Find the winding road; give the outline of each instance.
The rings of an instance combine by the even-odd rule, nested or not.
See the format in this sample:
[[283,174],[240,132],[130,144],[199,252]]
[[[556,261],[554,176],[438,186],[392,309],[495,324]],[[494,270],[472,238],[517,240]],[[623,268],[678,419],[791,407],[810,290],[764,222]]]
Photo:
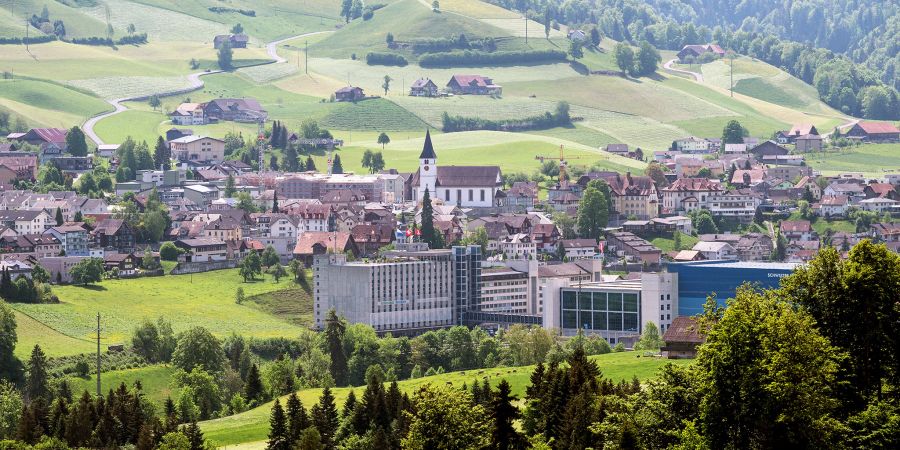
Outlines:
[[698,82],[702,82],[704,81],[702,73],[693,72],[686,70],[674,68],[671,66],[676,63],[676,59],[673,59],[666,62],[663,67],[667,70],[674,72],[686,74],[691,76]]
[[[107,100],[105,101],[114,107],[113,111],[101,114],[90,118],[83,124],[82,128],[86,136],[90,139],[97,145],[101,145],[105,143],[96,133],[94,130],[95,125],[100,121],[128,110],[128,108],[121,103],[128,101],[136,101],[149,99],[152,95],[142,95],[137,96]],[[176,95],[194,91],[202,88],[204,84],[200,77],[223,72],[222,70],[210,70],[190,74],[187,76],[190,86],[185,88],[154,94],[162,97]],[[285,42],[305,37],[326,33],[330,33],[333,31],[328,30],[301,34],[271,42],[266,44],[266,50],[268,55],[273,61],[264,64],[281,64],[288,61],[277,53],[277,47]]]

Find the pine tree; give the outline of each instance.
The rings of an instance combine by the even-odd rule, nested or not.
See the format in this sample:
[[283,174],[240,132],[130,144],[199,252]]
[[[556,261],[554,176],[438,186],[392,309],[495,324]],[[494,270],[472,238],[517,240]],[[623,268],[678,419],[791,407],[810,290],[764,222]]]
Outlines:
[[55,213],[55,217],[56,225],[59,226],[63,225],[64,221],[64,219],[61,211],[59,207],[58,206]]
[[184,427],[183,432],[186,437],[187,437],[190,444],[190,450],[205,450],[204,439],[202,432],[196,422],[197,421],[192,421],[191,423]]
[[335,174],[343,174],[344,172],[341,161],[340,156],[341,155],[335,154],[333,159],[332,168],[332,173]]
[[305,163],[305,170],[308,171],[317,171],[314,160],[309,155]]
[[334,381],[337,386],[345,386],[347,382],[348,369],[347,362],[347,357],[344,350],[343,341],[345,330],[345,324],[343,320],[338,317],[334,309],[330,309],[326,321],[325,337],[329,354],[331,358],[330,372]]
[[39,426],[32,410],[27,404],[22,409],[21,415],[18,422],[16,432],[16,439],[30,445],[37,443],[38,437],[42,434],[42,430],[38,430]]
[[430,194],[427,186],[423,194],[421,217],[421,238],[423,242],[427,242],[432,249],[443,247],[437,245],[437,239],[433,219],[433,207],[431,203]]
[[66,422],[70,413],[69,408],[69,402],[64,397],[59,396],[52,406],[48,422],[49,424],[48,434],[64,440],[66,433]]
[[50,400],[51,394],[48,376],[46,356],[39,345],[35,345],[27,364],[27,380],[25,392],[26,398],[32,401],[41,398],[45,400]]
[[292,393],[288,399],[287,406],[288,432],[289,442],[291,446],[295,445],[299,440],[303,431],[311,425],[308,415],[302,403],[297,396],[296,393]]
[[322,442],[326,448],[333,448],[333,443],[334,437],[339,425],[339,420],[334,398],[329,387],[325,387],[320,398],[319,402],[316,406],[313,416],[314,425],[320,434]]
[[272,212],[275,213],[279,213],[279,207],[278,203],[277,190],[273,190],[273,203]]
[[284,151],[281,167],[283,171],[290,172],[296,172],[298,168],[298,155],[296,149],[294,145],[288,145]]
[[346,400],[345,400],[341,414],[342,419],[347,417],[351,415],[356,407],[357,403],[355,392],[351,389]]
[[270,430],[268,435],[267,450],[287,450],[291,448],[291,442],[288,433],[284,411],[278,399],[276,399],[271,412],[270,421]]
[[493,425],[491,436],[491,448],[499,450],[520,449],[525,447],[525,443],[523,438],[513,425],[514,421],[520,417],[520,413],[517,407],[513,403],[517,400],[516,396],[511,395],[511,387],[505,379],[500,382],[496,393],[490,400],[489,411],[492,419]]
[[279,121],[275,120],[273,123],[272,129],[269,140],[269,145],[272,147],[277,147],[279,136],[280,138],[279,127]]
[[164,138],[159,136],[154,151],[154,157],[155,169],[169,170],[171,167],[170,154],[170,150]]
[[258,367],[254,362],[251,366],[247,375],[247,379],[244,386],[244,395],[248,401],[255,402],[261,401],[263,396],[263,387]]
[[273,154],[271,155],[270,156],[269,165],[269,169],[272,171],[277,171],[279,166],[278,163],[277,156]]

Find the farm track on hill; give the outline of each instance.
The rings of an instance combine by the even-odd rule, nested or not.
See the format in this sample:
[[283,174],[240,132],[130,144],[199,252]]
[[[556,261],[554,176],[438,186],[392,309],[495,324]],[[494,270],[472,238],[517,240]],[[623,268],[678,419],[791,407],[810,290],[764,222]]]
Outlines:
[[[103,140],[95,133],[94,128],[99,121],[121,113],[129,109],[122,102],[131,101],[136,101],[148,99],[152,95],[140,95],[136,96],[106,100],[111,105],[115,108],[113,111],[105,113],[92,117],[85,122],[82,128],[86,136],[98,145],[104,144]],[[187,76],[190,86],[186,88],[156,93],[155,95],[162,97],[176,95],[194,91],[203,88],[204,84],[200,77],[212,74],[222,73],[225,71],[219,70],[211,70],[202,72],[192,73]],[[268,55],[273,60],[260,64],[282,64],[288,61],[286,59],[277,54],[277,49],[278,45],[296,39],[319,34],[331,32],[332,31],[318,31],[298,35],[277,40],[266,44],[266,48]]]

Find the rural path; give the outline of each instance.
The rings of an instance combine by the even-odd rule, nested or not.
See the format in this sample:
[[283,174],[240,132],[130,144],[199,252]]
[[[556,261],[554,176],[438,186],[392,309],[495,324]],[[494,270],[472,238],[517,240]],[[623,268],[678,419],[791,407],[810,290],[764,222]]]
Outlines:
[[[129,109],[121,103],[128,101],[147,100],[151,95],[136,96],[107,100],[105,101],[114,107],[113,111],[101,114],[90,118],[83,124],[82,128],[86,136],[90,139],[97,145],[101,145],[105,142],[95,133],[94,128],[99,121],[121,113]],[[224,72],[221,70],[210,70],[190,74],[186,76],[190,84],[189,87],[170,91],[166,91],[155,94],[161,97],[182,94],[203,88],[204,83],[199,77]],[[267,55],[274,60],[272,63],[277,64],[286,63],[286,59],[278,55],[277,50],[278,45],[291,40],[315,35],[325,33],[329,33],[332,31],[318,31],[298,35],[271,42],[266,44]]]
[[664,63],[664,68],[670,71],[680,73],[687,74],[691,76],[698,82],[704,82],[703,75],[700,73],[694,72],[686,70],[675,68],[671,66],[676,62],[675,58]]

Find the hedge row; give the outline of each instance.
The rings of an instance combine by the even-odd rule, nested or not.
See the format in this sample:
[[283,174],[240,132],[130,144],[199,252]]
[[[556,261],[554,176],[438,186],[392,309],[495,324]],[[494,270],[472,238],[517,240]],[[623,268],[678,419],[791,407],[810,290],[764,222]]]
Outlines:
[[408,62],[402,55],[390,53],[383,53],[371,52],[366,55],[366,64],[373,65],[407,66]]
[[565,52],[557,50],[511,51],[484,52],[467,50],[468,51],[458,51],[438,53],[426,53],[419,57],[419,65],[423,67],[455,67],[524,64],[534,64],[561,61],[568,59]]

